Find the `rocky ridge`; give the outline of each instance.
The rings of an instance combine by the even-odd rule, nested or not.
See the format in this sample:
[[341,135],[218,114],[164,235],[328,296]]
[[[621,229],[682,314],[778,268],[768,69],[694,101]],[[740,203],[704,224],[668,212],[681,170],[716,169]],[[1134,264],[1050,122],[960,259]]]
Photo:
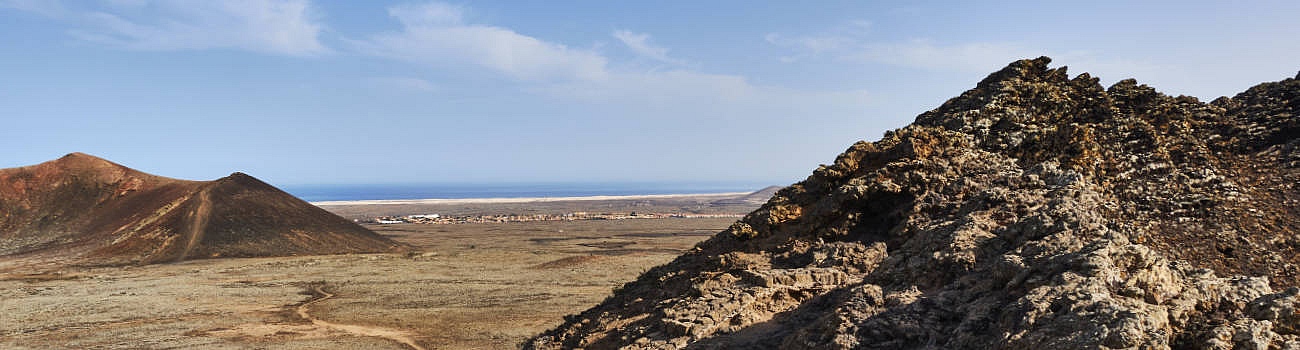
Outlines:
[[524,344],[526,349],[575,348],[986,349],[1300,349],[1300,149],[1300,77],[1261,84],[1231,98],[1205,103],[1189,96],[1169,97],[1129,79],[1104,88],[1087,73],[1070,78],[1065,67],[1049,68],[1050,58],[1018,61],[980,81],[977,86],[875,142],[860,142],[801,182],[781,190],[762,207],[669,264],[653,268],[598,305]]

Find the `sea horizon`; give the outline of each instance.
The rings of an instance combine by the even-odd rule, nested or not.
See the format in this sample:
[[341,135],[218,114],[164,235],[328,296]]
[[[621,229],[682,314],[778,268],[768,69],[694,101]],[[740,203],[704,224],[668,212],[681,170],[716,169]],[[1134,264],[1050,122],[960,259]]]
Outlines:
[[279,188],[305,201],[312,202],[381,200],[456,199],[504,198],[623,196],[752,192],[777,184],[733,183],[636,182],[618,183],[518,183],[496,184],[455,184],[441,183],[419,184],[343,184],[287,185]]

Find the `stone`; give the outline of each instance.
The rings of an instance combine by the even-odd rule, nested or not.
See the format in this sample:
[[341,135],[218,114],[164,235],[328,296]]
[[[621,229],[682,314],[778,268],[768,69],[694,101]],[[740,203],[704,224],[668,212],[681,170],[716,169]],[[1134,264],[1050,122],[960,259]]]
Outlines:
[[1240,94],[1206,104],[1188,96],[1170,97],[1129,78],[1104,89],[1092,75],[1067,76],[1065,68],[1049,68],[1049,57],[1013,62],[967,91],[875,142],[858,142],[803,181],[777,192],[765,205],[673,261],[650,270],[601,303],[526,343],[524,348],[787,349],[1145,349],[1149,348],[1300,349],[1300,275],[1300,245],[1294,244],[1300,226],[1300,79],[1257,85]]

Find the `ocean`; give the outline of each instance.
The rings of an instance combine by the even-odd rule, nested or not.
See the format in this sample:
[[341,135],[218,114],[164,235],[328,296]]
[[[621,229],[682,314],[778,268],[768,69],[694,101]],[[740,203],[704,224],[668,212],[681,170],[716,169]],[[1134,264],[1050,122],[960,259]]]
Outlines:
[[509,198],[532,197],[566,197],[624,195],[684,194],[707,193],[744,192],[756,191],[771,184],[739,183],[518,183],[514,184],[381,184],[321,185],[288,185],[279,187],[291,194],[309,202],[326,201],[417,199]]

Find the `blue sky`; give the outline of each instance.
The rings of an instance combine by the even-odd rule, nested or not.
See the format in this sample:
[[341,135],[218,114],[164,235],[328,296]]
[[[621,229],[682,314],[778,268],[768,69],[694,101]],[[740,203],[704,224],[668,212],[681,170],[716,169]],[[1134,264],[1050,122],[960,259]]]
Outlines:
[[0,167],[29,165],[79,150],[164,176],[207,180],[241,170],[275,184],[696,181],[788,184],[799,180],[858,140],[873,140],[976,84],[979,79],[1015,59],[1048,55],[1075,74],[1089,72],[1108,83],[1131,77],[1170,94],[1186,94],[1206,100],[1236,93],[1256,83],[1293,77],[1300,68],[1300,2],[1007,2],[994,5],[971,2],[655,2],[589,1],[555,2],[210,1],[120,0],[104,1],[0,0]]

